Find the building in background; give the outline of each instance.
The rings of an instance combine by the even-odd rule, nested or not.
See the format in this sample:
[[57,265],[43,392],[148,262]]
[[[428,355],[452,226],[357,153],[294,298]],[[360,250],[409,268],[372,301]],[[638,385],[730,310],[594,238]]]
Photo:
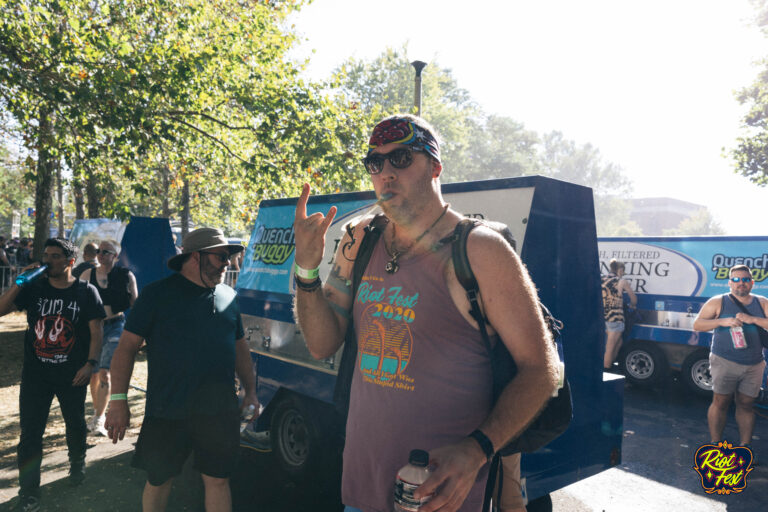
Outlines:
[[663,197],[656,197],[652,198],[637,198],[629,200],[631,204],[630,219],[636,222],[640,227],[645,236],[660,236],[664,234],[664,230],[669,230],[677,228],[681,222],[692,217],[706,207],[702,205],[676,199]]

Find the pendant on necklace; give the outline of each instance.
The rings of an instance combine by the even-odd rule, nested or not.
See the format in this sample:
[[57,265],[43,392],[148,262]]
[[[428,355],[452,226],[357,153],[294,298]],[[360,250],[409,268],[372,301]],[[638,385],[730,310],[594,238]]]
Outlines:
[[386,263],[385,270],[387,273],[392,274],[396,273],[399,269],[399,265],[396,260],[396,258],[393,258],[393,259]]

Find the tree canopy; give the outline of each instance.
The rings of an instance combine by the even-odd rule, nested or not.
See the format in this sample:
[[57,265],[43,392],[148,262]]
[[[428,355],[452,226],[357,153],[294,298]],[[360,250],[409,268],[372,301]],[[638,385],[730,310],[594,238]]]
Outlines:
[[[604,161],[598,149],[589,144],[580,145],[556,131],[542,135],[526,128],[523,123],[509,117],[487,114],[473,101],[469,92],[460,87],[449,69],[442,68],[437,62],[432,62],[422,71],[422,116],[434,125],[443,140],[442,149],[445,181],[475,180],[539,174],[591,187],[596,193],[598,231],[604,235],[624,233],[640,234],[640,228],[629,220],[629,205],[622,200],[631,190],[631,182],[618,165]],[[399,49],[387,49],[377,57],[369,61],[350,59],[336,70],[336,78],[345,94],[375,118],[413,110],[413,83],[414,71],[407,59],[407,44]]]
[[284,25],[285,15],[301,6],[301,2],[242,0],[221,3],[211,0],[72,0],[62,1],[0,0],[0,99],[20,125],[26,146],[38,164],[32,174],[37,186],[38,211],[50,209],[51,175],[58,164],[70,170],[74,197],[83,196],[90,216],[115,216],[124,218],[133,213],[154,214],[179,212],[182,187],[190,187],[190,208],[198,224],[225,222],[231,229],[242,230],[253,220],[259,199],[297,194],[301,181],[310,180],[323,193],[360,188],[363,172],[349,157],[362,151],[367,123],[361,111],[341,97],[329,96],[326,84],[305,82],[300,75],[302,66],[285,57],[296,38]]
[[[762,68],[753,83],[737,92],[736,96],[740,104],[748,106],[748,110],[742,119],[742,127],[743,135],[737,139],[737,146],[729,151],[734,163],[735,172],[744,176],[759,186],[765,186],[768,182],[768,58],[764,58],[761,64]],[[751,0],[756,8],[755,22],[768,37],[768,0]]]

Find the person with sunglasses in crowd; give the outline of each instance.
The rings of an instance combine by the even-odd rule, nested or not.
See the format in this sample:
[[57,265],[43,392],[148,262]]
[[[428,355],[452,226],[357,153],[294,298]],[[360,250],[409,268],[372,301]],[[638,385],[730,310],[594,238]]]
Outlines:
[[537,293],[523,265],[509,244],[496,232],[483,226],[471,231],[467,245],[468,256],[478,281],[485,315],[516,361],[519,371],[494,406],[491,397],[491,364],[464,291],[453,272],[450,237],[463,216],[443,200],[439,181],[443,171],[439,144],[433,128],[420,117],[399,115],[382,120],[373,130],[364,162],[387,222],[375,246],[357,292],[351,290],[353,263],[369,216],[349,227],[339,245],[329,278],[322,284],[318,275],[327,232],[338,209],[306,215],[310,187],[305,183],[294,214],[295,248],[296,314],[310,352],[318,360],[332,356],[340,348],[350,321],[357,341],[357,356],[352,381],[343,460],[342,499],[347,511],[392,511],[393,482],[399,469],[407,463],[411,449],[427,450],[434,473],[416,490],[415,499],[431,498],[419,511],[478,511],[482,508],[489,461],[495,452],[528,424],[552,395],[557,382],[557,357],[537,305]]
[[768,328],[768,298],[752,294],[753,280],[750,268],[745,265],[737,265],[730,268],[729,275],[730,292],[710,298],[702,307],[693,324],[694,330],[702,332],[714,330],[710,355],[710,372],[713,384],[713,397],[707,416],[711,442],[715,444],[721,441],[730,405],[735,396],[735,417],[740,438],[739,445],[750,446],[755,420],[753,404],[760,391],[765,363],[762,352],[762,346],[757,327]]
[[116,264],[119,256],[118,243],[106,240],[101,242],[95,252],[98,265],[83,272],[80,279],[91,283],[98,291],[107,314],[104,324],[103,342],[98,365],[91,377],[90,385],[94,414],[88,424],[88,430],[97,435],[108,436],[105,426],[105,413],[111,388],[110,375],[110,364],[125,324],[125,311],[132,306],[138,295],[135,275],[128,269]]
[[[126,399],[135,356],[145,340],[147,346],[148,376],[145,415],[131,465],[147,471],[147,478],[142,497],[143,512],[153,512],[165,510],[174,477],[180,474],[189,453],[194,452],[194,468],[201,472],[204,486],[206,511],[231,511],[229,477],[234,469],[239,449],[241,411],[252,406],[258,417],[259,405],[255,389],[255,376],[249,348],[245,340],[243,326],[235,291],[222,282],[232,257],[245,249],[241,244],[229,244],[220,229],[198,228],[184,237],[182,252],[169,259],[168,267],[175,272],[170,276],[145,286],[129,313],[121,339],[112,361],[112,393],[105,426],[114,443],[124,438],[131,417]],[[246,393],[239,406],[235,385],[235,373]]]

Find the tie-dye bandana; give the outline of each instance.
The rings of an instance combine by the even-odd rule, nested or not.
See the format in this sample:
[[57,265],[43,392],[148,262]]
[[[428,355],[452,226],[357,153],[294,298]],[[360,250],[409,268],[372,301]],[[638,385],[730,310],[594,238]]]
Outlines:
[[438,142],[429,131],[419,127],[409,120],[400,118],[394,118],[385,120],[376,125],[369,141],[369,147],[368,156],[376,147],[391,143],[395,143],[414,146],[422,148],[440,163],[440,152]]

